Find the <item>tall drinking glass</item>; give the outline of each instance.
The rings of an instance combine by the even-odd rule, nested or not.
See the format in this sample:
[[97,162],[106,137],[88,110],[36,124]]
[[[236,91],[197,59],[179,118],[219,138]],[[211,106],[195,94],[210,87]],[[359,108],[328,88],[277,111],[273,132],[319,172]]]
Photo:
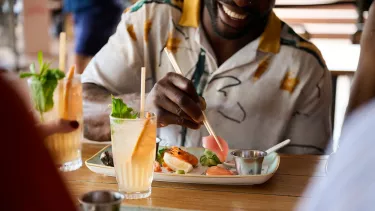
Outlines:
[[134,119],[126,119],[110,117],[111,130],[112,150],[113,154],[114,164],[119,191],[123,193],[126,199],[137,199],[149,197],[151,193],[151,186],[153,178],[153,163],[155,159],[156,143],[156,116],[152,114],[148,116]]
[[[73,132],[61,134],[55,134],[50,136],[45,139],[45,143],[57,166],[62,171],[72,171],[82,167],[81,150],[81,142],[83,135],[82,124],[83,126],[82,91],[82,85],[79,76],[76,76],[71,79],[63,79],[59,81],[53,95],[53,108],[47,112],[42,113],[36,111],[36,115],[42,123],[58,120],[58,119],[75,120],[79,122],[80,124],[79,128]],[[30,78],[28,84],[31,90],[35,92],[35,87],[39,87],[37,83],[41,83],[37,80]],[[33,93],[31,93],[34,104],[36,99],[34,99]]]

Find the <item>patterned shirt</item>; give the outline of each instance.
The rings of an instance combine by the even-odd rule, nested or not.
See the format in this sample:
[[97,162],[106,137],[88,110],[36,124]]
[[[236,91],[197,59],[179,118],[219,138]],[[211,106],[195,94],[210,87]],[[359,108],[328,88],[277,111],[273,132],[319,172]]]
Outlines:
[[[116,33],[111,37],[109,41],[93,59],[83,75],[83,83],[93,83],[104,87],[116,94],[139,93],[140,81],[140,71],[142,66],[147,67],[147,90],[150,91],[155,82],[174,70],[163,49],[165,47],[172,51],[185,76],[193,81],[198,93],[205,98],[207,105],[206,114],[215,132],[227,141],[230,148],[247,148],[264,150],[288,138],[291,139],[291,144],[282,150],[287,153],[323,153],[331,133],[330,117],[331,95],[330,75],[318,49],[314,45],[298,36],[288,25],[279,20],[275,14],[271,12],[265,31],[259,38],[249,43],[218,67],[213,50],[200,24],[200,12],[201,2],[197,0],[142,0],[125,10]],[[170,145],[201,146],[201,136],[209,135],[204,126],[199,130],[184,129],[176,125],[172,125],[159,129],[159,137]]]

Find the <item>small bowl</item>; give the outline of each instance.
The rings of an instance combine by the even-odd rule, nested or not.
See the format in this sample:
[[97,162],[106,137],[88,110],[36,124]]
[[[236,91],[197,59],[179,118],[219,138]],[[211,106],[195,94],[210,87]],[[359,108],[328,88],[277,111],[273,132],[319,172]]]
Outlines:
[[265,156],[267,156],[267,153],[263,151],[257,150],[235,150],[230,154],[234,156],[235,165],[238,175],[259,175],[261,174],[262,166],[263,161]]
[[89,192],[85,194],[81,197],[80,196],[79,201],[81,205],[81,210],[84,211],[120,211],[121,203],[124,199],[124,195],[118,192],[112,191],[101,190],[99,191],[95,191]]

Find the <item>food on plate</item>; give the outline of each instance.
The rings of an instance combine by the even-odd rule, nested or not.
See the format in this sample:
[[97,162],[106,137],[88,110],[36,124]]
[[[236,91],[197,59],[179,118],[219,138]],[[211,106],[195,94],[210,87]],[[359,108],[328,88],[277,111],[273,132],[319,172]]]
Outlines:
[[219,164],[221,164],[221,162],[217,155],[211,151],[207,149],[205,149],[204,153],[200,158],[200,162],[202,166],[209,166],[207,167],[215,166]]
[[154,161],[154,172],[162,172],[161,166],[159,162],[158,161]]
[[198,159],[193,155],[177,147],[173,147],[168,149],[164,152],[164,154],[163,159],[165,164],[171,169],[174,171],[182,170],[186,173],[190,172],[194,167],[198,165]]
[[176,173],[179,174],[185,174],[185,171],[183,170],[177,170]]
[[112,152],[106,151],[102,153],[101,152],[100,159],[104,165],[114,167],[113,156]]
[[162,164],[163,168],[164,166],[166,170],[170,172],[173,172],[173,170],[169,167],[168,166],[164,161]]
[[164,148],[158,149],[156,157],[156,161],[157,161],[161,164],[159,165],[163,165],[164,162],[163,157],[165,152],[168,148],[166,147],[162,147]]
[[202,138],[203,147],[213,152],[217,155],[221,162],[223,162],[225,161],[229,150],[228,145],[226,141],[220,137],[218,137],[218,139],[223,149],[223,151],[221,151],[213,136],[207,136]]
[[180,170],[184,170],[186,172],[190,172],[193,168],[193,166],[189,163],[174,156],[168,153],[165,153],[164,156],[164,160],[168,167],[174,171]]
[[233,173],[231,171],[221,167],[217,166],[212,166],[207,169],[206,174],[207,176],[226,175],[233,175]]

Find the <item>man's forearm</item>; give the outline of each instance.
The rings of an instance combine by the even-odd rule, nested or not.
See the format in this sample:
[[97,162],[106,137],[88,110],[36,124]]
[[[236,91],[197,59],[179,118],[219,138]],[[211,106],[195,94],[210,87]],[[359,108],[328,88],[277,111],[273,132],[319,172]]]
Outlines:
[[[85,138],[95,141],[110,141],[110,123],[109,121],[110,109],[108,106],[111,102],[111,93],[104,88],[94,84],[87,83],[83,84],[83,89],[84,123],[84,134]],[[127,105],[134,108],[138,108],[139,102],[139,94],[133,93],[135,94],[128,94],[119,96],[115,96],[122,98]]]

